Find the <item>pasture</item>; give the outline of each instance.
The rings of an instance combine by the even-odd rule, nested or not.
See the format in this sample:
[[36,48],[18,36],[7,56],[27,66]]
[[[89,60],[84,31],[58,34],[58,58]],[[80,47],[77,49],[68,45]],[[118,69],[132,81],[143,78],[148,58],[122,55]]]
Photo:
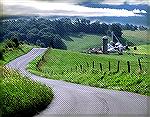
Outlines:
[[[79,52],[83,52],[87,51],[88,48],[101,47],[102,45],[102,37],[104,36],[96,35],[83,34],[82,36],[70,36],[70,41],[65,41],[64,39],[65,44],[67,45],[67,49],[73,51]],[[148,36],[148,31],[140,31],[136,30],[138,31],[123,30],[122,33],[123,33],[122,37],[127,41],[134,44],[136,47],[137,45],[140,51],[139,53],[144,54],[143,51],[144,48],[144,52],[147,46],[146,45],[149,45],[150,38]],[[109,38],[110,40],[108,41],[111,41],[111,38]],[[142,46],[140,46],[141,44]],[[144,44],[145,46],[143,46]],[[136,51],[135,53],[137,53]]]
[[[145,95],[150,95],[149,84],[150,80],[149,77],[150,73],[149,75],[147,64],[149,64],[150,59],[150,55],[137,55],[133,54],[129,55],[128,54],[120,55],[114,55],[116,54],[108,55],[102,55],[104,54],[96,55],[92,54],[90,55],[77,52],[59,50],[53,49],[49,49],[45,54],[44,56],[39,57],[32,62],[28,65],[28,70],[33,73],[46,77],[51,79],[62,80],[69,82],[86,85],[90,85],[90,86],[103,88],[119,90],[133,92]],[[132,72],[128,73],[128,68],[127,61],[131,62],[130,63],[130,67],[131,71]],[[142,70],[140,71],[138,60],[139,59],[140,59],[142,66]],[[119,67],[119,71],[117,71],[118,69],[118,61],[120,61]],[[100,66],[100,62],[102,66],[102,70],[101,70]],[[94,62],[94,67],[93,64],[93,60]],[[109,61],[110,63],[110,68],[109,65]]]
[[81,52],[85,51],[89,48],[95,47],[99,47],[102,46],[102,36],[95,35],[91,35],[85,34],[82,36],[71,36],[69,37],[73,40],[71,41],[65,41],[66,45],[67,45],[67,49],[72,51],[76,51]]

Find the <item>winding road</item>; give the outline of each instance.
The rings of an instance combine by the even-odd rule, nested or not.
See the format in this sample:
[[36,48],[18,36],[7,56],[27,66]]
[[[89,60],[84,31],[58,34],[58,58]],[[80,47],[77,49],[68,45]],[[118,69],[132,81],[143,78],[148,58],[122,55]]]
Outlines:
[[38,117],[51,117],[55,116],[60,115],[65,117],[70,115],[79,116],[87,116],[85,115],[92,117],[99,116],[99,117],[103,116],[118,117],[124,117],[124,116],[128,117],[132,116],[139,117],[148,117],[149,111],[148,105],[149,101],[149,97],[127,92],[110,90],[98,88],[96,88],[88,86],[84,86],[76,84],[69,83],[62,81],[48,79],[29,73],[26,69],[27,64],[41,54],[46,51],[46,48],[33,48],[30,52],[12,61],[5,66],[18,70],[22,75],[26,76],[35,81],[45,84],[53,89],[54,94],[54,98],[51,104],[43,111],[37,115],[35,116]]

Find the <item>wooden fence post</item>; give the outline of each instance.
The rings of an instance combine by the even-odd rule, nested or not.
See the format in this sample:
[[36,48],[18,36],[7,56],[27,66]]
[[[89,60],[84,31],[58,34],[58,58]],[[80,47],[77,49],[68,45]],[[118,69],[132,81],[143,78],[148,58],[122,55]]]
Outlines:
[[73,71],[72,67],[71,69],[71,73]]
[[118,61],[117,70],[118,73],[119,71],[120,65],[120,61]]
[[140,71],[142,71],[142,66],[139,58],[138,60]]
[[102,72],[102,64],[100,62],[100,69]]
[[76,73],[77,71],[77,65],[76,67]]
[[89,63],[87,61],[87,67],[89,67]]
[[80,66],[81,72],[83,68],[81,64]]
[[53,75],[53,69],[51,72],[51,75]]
[[94,60],[93,62],[93,69],[94,67]]
[[130,73],[130,63],[131,62],[127,61],[128,69],[128,73]]
[[110,60],[109,62],[109,72],[110,70]]

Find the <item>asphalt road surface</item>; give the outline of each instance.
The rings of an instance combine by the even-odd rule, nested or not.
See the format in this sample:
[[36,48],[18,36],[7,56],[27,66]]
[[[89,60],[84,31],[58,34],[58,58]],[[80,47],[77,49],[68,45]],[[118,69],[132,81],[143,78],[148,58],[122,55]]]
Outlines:
[[38,56],[45,52],[47,48],[34,48],[28,53],[12,61],[5,66],[18,70],[23,75],[35,81],[45,84],[53,89],[54,94],[54,98],[51,104],[43,111],[39,113],[36,117],[45,117],[62,116],[66,117],[67,116],[74,116],[97,117],[109,116],[110,117],[128,117],[132,116],[137,117],[148,117],[149,109],[150,109],[148,105],[149,101],[149,97],[127,92],[110,90],[79,85],[77,84],[69,83],[62,81],[48,79],[29,73],[26,69],[27,64]]

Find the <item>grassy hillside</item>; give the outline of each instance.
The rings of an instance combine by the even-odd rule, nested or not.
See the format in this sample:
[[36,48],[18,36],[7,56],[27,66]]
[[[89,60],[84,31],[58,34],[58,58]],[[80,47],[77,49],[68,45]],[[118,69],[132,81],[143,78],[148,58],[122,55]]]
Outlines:
[[149,43],[150,39],[148,36],[148,31],[137,31],[139,30],[135,31],[126,30],[124,31],[123,32],[123,38],[124,38],[129,41],[136,45],[143,45],[150,44],[150,41]]
[[145,54],[150,55],[150,50],[149,52],[150,48],[150,44],[148,45],[142,45],[136,46],[137,48],[137,50],[134,50],[134,47],[130,47],[130,50],[127,52],[130,53],[141,54]]
[[0,68],[1,72],[3,69],[3,75],[1,75],[0,80],[0,86],[1,90],[0,93],[0,97],[1,117],[30,117],[36,114],[47,106],[51,101],[53,97],[52,91],[47,87],[40,84],[41,83],[36,83],[24,77],[23,77],[18,73],[9,69],[3,68],[5,69]]
[[[8,50],[5,50],[4,55],[4,60],[0,60],[0,104],[0,116],[5,117],[30,117],[36,114],[45,108],[51,101],[53,97],[53,93],[52,92],[49,88],[38,83],[32,81],[26,78],[21,76],[18,72],[8,69],[4,68],[3,66],[12,60],[26,53],[36,46],[30,45],[23,44],[25,45],[21,45],[17,48],[5,48]],[[3,46],[1,42],[0,47],[1,45],[1,49],[3,49]]]
[[[4,60],[0,60],[0,65],[3,65],[18,57],[22,55],[27,53],[28,52],[34,47],[36,46],[24,44],[22,46],[21,44],[18,48],[12,49],[5,51],[4,56]],[[3,44],[2,46],[2,42],[0,45],[0,48],[2,48]]]
[[65,41],[66,45],[67,45],[67,49],[73,51],[77,51],[82,52],[87,50],[88,48],[93,47],[98,47],[102,46],[102,36],[94,35],[89,35],[85,34],[85,35],[77,37],[73,36],[69,37],[74,41]]
[[[88,48],[99,47],[103,46],[102,45],[102,36],[94,35],[83,34],[82,36],[70,36],[70,39],[68,39],[73,41],[65,41],[65,42],[67,46],[68,50],[81,52],[86,51],[87,51]],[[149,44],[150,39],[147,34],[149,33],[146,31],[135,31],[125,30],[121,32],[123,32],[123,33],[122,37],[126,39],[127,41],[131,42],[135,45],[145,45],[150,44],[150,42]]]
[[[128,91],[146,95],[150,95],[150,81],[148,69],[147,65],[148,65],[150,60],[150,56],[146,55],[129,55],[125,54],[120,56],[118,55],[102,55],[104,54],[98,55],[89,55],[77,52],[66,51],[58,50],[48,50],[42,59],[40,57],[30,63],[28,67],[29,71],[33,72],[33,73],[44,76],[48,78],[67,81],[68,82],[78,83],[80,84],[87,85],[104,88],[119,90]],[[136,59],[140,58],[142,66],[143,71],[139,71],[138,61]],[[131,67],[131,73],[128,73],[127,62],[128,61],[130,61]],[[115,72],[117,71],[117,62],[120,61],[120,68],[119,72]],[[100,62],[102,65],[102,70],[101,72],[100,66]],[[110,72],[109,69],[109,61],[110,63]],[[93,66],[93,60],[94,62],[94,69]],[[82,68],[81,70],[81,66],[82,64]]]

